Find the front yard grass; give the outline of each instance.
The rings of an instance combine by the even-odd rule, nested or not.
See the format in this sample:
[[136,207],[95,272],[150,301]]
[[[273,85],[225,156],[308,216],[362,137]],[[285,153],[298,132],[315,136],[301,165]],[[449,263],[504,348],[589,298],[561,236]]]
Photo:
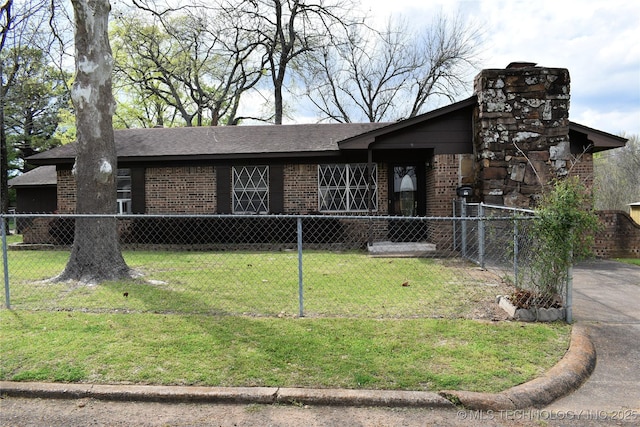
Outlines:
[[490,321],[496,295],[509,292],[497,277],[455,260],[400,258],[372,258],[357,252],[308,251],[304,253],[304,318],[298,317],[297,252],[176,252],[124,251],[127,264],[143,274],[142,278],[93,286],[45,281],[62,271],[68,257],[68,251],[9,251],[12,310],[0,309],[0,380],[188,385],[300,387],[424,390],[461,389],[494,393],[538,376],[558,362],[569,346],[570,326],[563,324],[529,324]]
[[633,265],[640,266],[640,258],[617,258],[616,261],[624,263]]
[[124,314],[11,310],[2,309],[0,313],[0,378],[4,380],[182,385],[300,387],[428,390],[455,389],[496,392],[539,376],[557,362],[568,348],[570,327],[564,324],[526,324],[511,322],[484,322],[472,320],[417,319],[263,318],[236,316],[180,315],[145,313]]
[[[22,309],[173,313],[266,316],[298,316],[299,312],[298,252],[215,252],[123,251],[127,265],[142,274],[140,279],[105,283],[98,286],[80,285],[72,282],[54,283],[46,281],[62,271],[69,255],[68,251],[8,251],[12,307]],[[446,260],[419,258],[373,258],[361,252],[304,251],[303,256],[303,314],[307,317],[330,316],[404,318],[428,317],[473,318],[478,307],[493,303],[497,294],[505,295],[511,291],[496,276],[472,278],[471,273],[478,274],[477,268],[471,264],[452,259]]]

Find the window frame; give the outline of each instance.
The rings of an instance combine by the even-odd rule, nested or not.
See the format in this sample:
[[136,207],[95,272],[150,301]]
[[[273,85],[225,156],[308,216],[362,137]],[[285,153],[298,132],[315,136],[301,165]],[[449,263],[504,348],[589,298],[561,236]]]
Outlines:
[[[231,213],[238,215],[261,214],[268,214],[270,211],[270,169],[269,165],[239,165],[231,167]],[[254,202],[254,194],[258,194],[260,206],[256,209],[248,209]],[[243,184],[239,179],[244,176],[248,177],[251,180]],[[258,182],[252,179],[257,176]],[[242,203],[247,203],[247,206],[241,206]]]
[[[130,168],[118,168],[116,175],[116,191],[117,213],[122,215],[124,214],[132,214],[132,174]],[[124,187],[122,184],[123,180],[125,182]],[[128,189],[126,186],[126,182],[128,182]],[[128,195],[128,197],[120,197]]]
[[[379,207],[378,194],[378,169],[376,163],[371,163],[372,171],[367,174],[370,165],[366,163],[342,163],[338,164],[318,164],[318,212],[336,213],[340,212],[353,213],[370,212],[368,198],[371,194],[371,212],[377,212]],[[343,176],[335,176],[340,169]],[[374,183],[369,189],[370,182]],[[336,202],[337,195],[340,199]],[[327,176],[329,172],[333,176]],[[370,175],[374,178],[369,180]],[[328,201],[329,197],[333,201]]]

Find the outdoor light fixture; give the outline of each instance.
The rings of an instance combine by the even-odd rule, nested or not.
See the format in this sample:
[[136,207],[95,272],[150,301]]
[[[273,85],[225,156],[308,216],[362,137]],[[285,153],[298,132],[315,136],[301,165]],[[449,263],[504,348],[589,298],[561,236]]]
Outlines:
[[473,193],[473,188],[468,185],[464,185],[462,186],[457,187],[456,192],[458,197],[466,198],[471,196]]

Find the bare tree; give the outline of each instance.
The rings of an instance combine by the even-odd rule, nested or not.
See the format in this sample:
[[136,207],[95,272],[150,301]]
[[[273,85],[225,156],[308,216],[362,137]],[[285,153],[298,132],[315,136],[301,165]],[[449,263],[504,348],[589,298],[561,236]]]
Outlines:
[[[80,214],[116,214],[116,181],[117,161],[112,123],[112,117],[115,105],[112,93],[112,82],[113,60],[108,35],[108,24],[110,5],[108,0],[72,0],[75,17],[75,56],[76,72],[71,95],[76,111],[77,143],[77,155],[74,167],[77,189],[76,211]],[[65,269],[55,280],[76,280],[86,283],[96,283],[130,277],[130,271],[121,254],[115,217],[102,217],[84,217],[76,219],[74,242],[70,257]]]
[[628,139],[625,147],[594,154],[594,193],[596,209],[603,210],[620,210],[628,212],[630,203],[640,202],[640,135],[627,136],[621,135]]
[[346,38],[322,49],[311,52],[307,55],[305,81],[306,93],[323,118],[341,122],[368,121],[372,122],[391,121],[414,116],[425,111],[430,101],[444,98],[451,102],[467,88],[466,78],[474,68],[481,33],[470,24],[465,24],[460,17],[450,19],[441,14],[420,33],[411,32],[406,21],[394,19],[389,21],[384,31],[375,31],[370,28],[362,26],[349,30]]
[[299,67],[296,61],[301,60],[304,54],[326,45],[333,36],[359,21],[353,14],[352,1],[346,0],[329,2],[320,0],[314,1],[284,0],[254,0],[228,2],[224,4],[223,9],[229,17],[229,22],[234,22],[236,26],[245,30],[249,38],[257,40],[262,46],[266,66],[265,70],[269,75],[273,92],[274,112],[274,124],[282,124],[284,112],[284,91],[290,77],[290,69]]
[[376,32],[364,27],[352,28],[343,42],[326,46],[307,55],[306,73],[302,73],[308,97],[324,117],[334,121],[343,122],[365,121],[376,122],[394,114],[397,109],[396,104],[401,102],[400,95],[406,90],[413,72],[419,65],[420,58],[417,57],[417,52],[409,46],[411,39],[408,33],[390,26],[383,32]]

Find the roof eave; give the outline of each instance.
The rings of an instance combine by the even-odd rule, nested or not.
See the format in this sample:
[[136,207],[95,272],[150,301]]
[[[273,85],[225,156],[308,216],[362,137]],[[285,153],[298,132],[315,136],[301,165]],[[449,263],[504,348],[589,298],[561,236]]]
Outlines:
[[370,145],[380,136],[401,130],[432,119],[443,116],[462,109],[477,105],[477,96],[473,95],[468,98],[446,106],[406,119],[388,125],[365,133],[348,138],[338,142],[340,150],[355,149],[368,149]]
[[624,147],[629,139],[595,129],[570,121],[569,126],[570,130],[584,134],[593,147],[591,151],[595,152]]

